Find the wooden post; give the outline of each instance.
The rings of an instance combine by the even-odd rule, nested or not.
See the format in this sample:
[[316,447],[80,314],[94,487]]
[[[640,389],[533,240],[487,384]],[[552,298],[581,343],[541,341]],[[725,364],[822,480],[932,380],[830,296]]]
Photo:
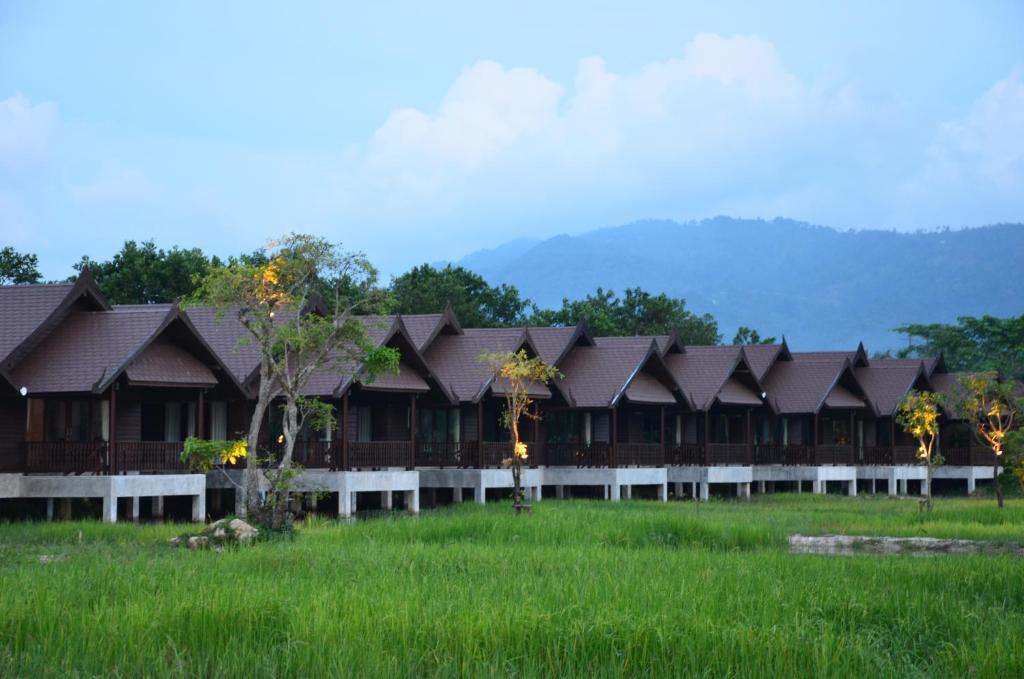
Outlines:
[[477,468],[483,468],[483,396],[477,403]]
[[416,441],[416,395],[414,392],[410,397],[410,463],[409,468],[414,469],[416,465],[415,459]]
[[746,450],[748,463],[752,463],[753,453],[753,445],[751,409],[748,407],[746,411]]
[[659,439],[661,451],[661,463],[664,464],[666,459],[665,448],[665,406],[660,406],[660,437]]
[[615,455],[618,436],[617,435],[617,408],[613,407],[611,410],[611,430],[609,452],[609,457],[608,461],[609,467],[615,467],[616,465]]
[[349,417],[349,395],[347,389],[342,398],[342,416],[341,439],[341,465],[340,469],[345,472],[348,468],[348,439]]
[[818,462],[817,449],[819,438],[819,416],[818,412],[814,412],[813,435],[813,452],[815,463],[816,465]]
[[855,423],[854,410],[851,408],[849,418],[849,439],[851,451],[850,462],[855,461],[856,455],[856,450],[855,431],[854,427]]
[[709,411],[705,409],[704,414],[704,424],[702,454],[703,460],[705,465],[709,463],[710,424]]
[[206,438],[204,432],[205,417],[204,416],[204,389],[198,389],[197,413],[196,420],[197,420],[196,429],[196,437],[202,439]]
[[116,473],[116,452],[117,430],[116,403],[117,388],[116,381],[110,387],[109,426],[108,459],[108,473]]

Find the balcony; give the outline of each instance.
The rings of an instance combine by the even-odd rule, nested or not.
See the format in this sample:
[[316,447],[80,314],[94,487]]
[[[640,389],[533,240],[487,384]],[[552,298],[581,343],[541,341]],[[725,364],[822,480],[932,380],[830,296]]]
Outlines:
[[661,466],[665,464],[665,457],[662,445],[658,443],[620,443],[615,445],[614,454],[616,466]]
[[24,469],[28,473],[79,474],[117,474],[127,472],[150,473],[186,473],[190,470],[180,459],[182,448],[182,442],[142,441],[118,441],[113,449],[105,442],[92,442],[86,443],[61,441],[57,442],[29,442],[25,444]]
[[814,459],[816,465],[850,465],[855,463],[854,445],[844,445],[824,444],[815,446],[814,451]]
[[543,463],[550,466],[603,467],[609,466],[611,462],[609,444],[600,442],[593,442],[589,444],[579,443],[553,443],[544,445]]
[[750,465],[753,461],[753,449],[749,444],[743,443],[708,443],[706,446],[706,464],[711,465]]
[[814,464],[814,447],[809,445],[791,444],[759,444],[754,447],[754,464],[763,465],[809,465]]

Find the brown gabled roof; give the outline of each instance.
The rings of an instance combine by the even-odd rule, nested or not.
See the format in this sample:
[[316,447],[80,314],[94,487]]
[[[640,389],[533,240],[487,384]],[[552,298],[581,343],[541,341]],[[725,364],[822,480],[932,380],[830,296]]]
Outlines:
[[880,416],[894,416],[901,398],[916,386],[926,386],[921,383],[927,379],[924,363],[919,359],[874,359],[869,366],[855,368],[854,372],[867,397],[872,403]]
[[[861,398],[862,388],[856,380],[848,352],[802,352],[792,354],[793,361],[779,361],[769,372],[763,384],[768,398],[778,414],[816,414],[825,404],[834,407],[853,407],[872,406]],[[850,385],[857,393],[851,393]],[[848,385],[840,384],[845,379]],[[833,402],[827,403],[831,395]]]
[[[676,403],[673,392],[664,382],[671,382],[671,377],[662,360],[658,346],[651,337],[601,337],[594,339],[595,345],[578,347],[567,356],[561,367],[564,377],[559,386],[572,406],[580,408],[611,408],[623,397],[631,399],[630,389],[640,374],[646,370],[664,373],[664,380],[648,380],[645,374],[631,395],[647,403]],[[657,364],[649,369],[650,363]]]
[[126,367],[125,372],[131,384],[142,386],[149,385],[175,385],[185,387],[210,387],[218,385],[218,380],[210,368],[184,349],[173,343],[158,340],[148,345],[135,360]]
[[[680,388],[687,396],[696,410],[707,410],[717,401],[725,404],[740,405],[761,405],[760,385],[746,355],[746,346],[683,346],[680,351],[671,351],[664,356],[666,365]],[[747,371],[748,377],[742,380],[735,378],[743,370]]]
[[[180,376],[171,375],[176,365],[183,365],[189,376],[195,377],[199,385],[211,384],[212,373],[196,359],[182,359],[179,352],[159,348],[147,353],[155,339],[178,317],[178,309],[170,304],[116,307],[110,311],[75,311],[15,368],[13,376],[18,386],[25,386],[30,393],[49,392],[101,392],[121,374],[142,360],[136,374],[144,376],[146,383],[180,383]],[[181,359],[181,364],[175,363],[174,358]]]
[[539,357],[548,365],[557,367],[576,346],[594,346],[594,338],[590,335],[586,322],[582,321],[573,327],[532,327],[527,330],[537,349]]
[[[436,337],[425,353],[426,361],[439,381],[444,384],[459,402],[477,402],[493,384],[493,368],[479,359],[482,354],[513,352],[527,344],[533,354],[540,355],[528,332],[523,329],[507,328],[489,329],[464,329],[461,335],[441,335]],[[542,385],[538,385],[536,397],[550,397],[550,390]],[[498,393],[503,388],[497,385]]]
[[89,269],[83,269],[74,283],[0,286],[0,371],[10,373],[18,362],[34,348],[75,308],[109,310],[110,306],[96,285]]
[[251,335],[235,314],[230,311],[219,312],[216,308],[207,306],[189,306],[184,312],[202,338],[232,375],[237,382],[243,384],[257,372],[260,364],[260,352],[251,340]]
[[763,382],[767,374],[776,362],[782,360],[791,360],[791,355],[784,339],[781,344],[768,344],[746,345],[744,349],[749,363],[754,375],[758,380]]
[[845,358],[849,360],[852,367],[864,367],[870,364],[863,343],[859,343],[857,348],[851,351],[824,351],[802,352],[792,352],[791,356],[795,358],[799,357],[802,361],[833,361],[839,359]]
[[462,334],[462,327],[450,303],[438,314],[400,314],[418,351],[424,352],[438,335],[443,334]]
[[397,372],[384,371],[369,380],[362,365],[342,382],[334,395],[340,395],[357,383],[364,389],[380,391],[395,391],[415,393],[426,393],[434,386],[450,403],[456,403],[455,398],[447,387],[437,379],[430,369],[409,331],[402,316],[391,317],[390,325],[385,324],[388,317],[379,317],[367,327],[367,336],[379,346],[390,346],[399,350],[400,358]]

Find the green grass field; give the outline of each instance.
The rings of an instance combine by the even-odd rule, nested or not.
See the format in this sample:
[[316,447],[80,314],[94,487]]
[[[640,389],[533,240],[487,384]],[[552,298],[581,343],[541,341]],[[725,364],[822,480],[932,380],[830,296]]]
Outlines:
[[350,523],[310,520],[293,539],[221,553],[173,550],[164,543],[182,526],[20,523],[0,526],[0,676],[203,676],[207,677],[346,676],[858,676],[1024,676],[1024,560],[1008,556],[816,556],[787,554],[786,536],[793,532],[966,537],[1024,545],[1024,501],[1014,500],[1001,513],[991,501],[939,499],[934,514],[921,516],[914,500],[776,495],[743,502],[690,503],[545,501],[529,516],[514,518],[507,504],[434,510],[417,517],[380,518]]

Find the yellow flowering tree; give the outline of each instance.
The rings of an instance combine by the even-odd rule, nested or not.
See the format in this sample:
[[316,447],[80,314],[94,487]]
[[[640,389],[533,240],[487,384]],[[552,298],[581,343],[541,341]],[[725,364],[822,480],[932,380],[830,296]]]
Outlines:
[[[232,314],[249,333],[243,340],[258,348],[260,359],[255,404],[246,439],[248,454],[243,483],[246,509],[275,529],[287,523],[288,482],[294,448],[303,424],[333,428],[333,413],[328,404],[306,395],[306,386],[316,372],[333,368],[343,370],[358,366],[370,379],[381,370],[398,368],[398,352],[371,342],[357,313],[364,312],[373,302],[377,272],[362,253],[345,252],[337,244],[306,234],[290,234],[267,245],[263,253],[211,268],[189,304],[212,305],[221,314]],[[268,456],[258,456],[260,430],[269,408],[281,402],[284,451],[279,460],[273,460],[274,470],[265,470],[264,477],[286,479],[263,497],[259,492],[259,467],[268,463]]]
[[188,437],[184,443],[181,460],[192,469],[202,473],[206,473],[218,466],[229,464],[233,465],[247,457],[247,444],[245,440],[206,440],[193,437]]
[[994,371],[963,375],[960,380],[961,395],[956,405],[957,412],[971,427],[974,434],[981,443],[991,449],[994,455],[994,484],[998,507],[1003,509],[1004,501],[999,475],[1004,458],[1006,436],[1014,430],[1019,412],[1024,408],[1024,404],[1016,394],[1019,387],[1013,381],[1001,382]]
[[932,506],[933,468],[942,463],[941,455],[935,450],[939,432],[939,420],[941,413],[942,395],[933,392],[916,390],[908,393],[901,400],[898,407],[897,420],[906,432],[912,435],[918,442],[917,458],[920,464],[927,465],[927,487],[925,497],[922,504],[930,513]]
[[530,410],[534,400],[528,395],[530,385],[547,384],[561,375],[557,369],[544,363],[539,357],[530,357],[524,349],[514,352],[483,353],[479,359],[493,368],[494,382],[505,395],[505,409],[501,415],[512,436],[512,455],[502,463],[511,468],[513,476],[513,506],[516,513],[520,513],[525,505],[522,484],[522,469],[529,459],[528,445],[520,439],[520,423],[525,420],[539,420],[539,414]]

